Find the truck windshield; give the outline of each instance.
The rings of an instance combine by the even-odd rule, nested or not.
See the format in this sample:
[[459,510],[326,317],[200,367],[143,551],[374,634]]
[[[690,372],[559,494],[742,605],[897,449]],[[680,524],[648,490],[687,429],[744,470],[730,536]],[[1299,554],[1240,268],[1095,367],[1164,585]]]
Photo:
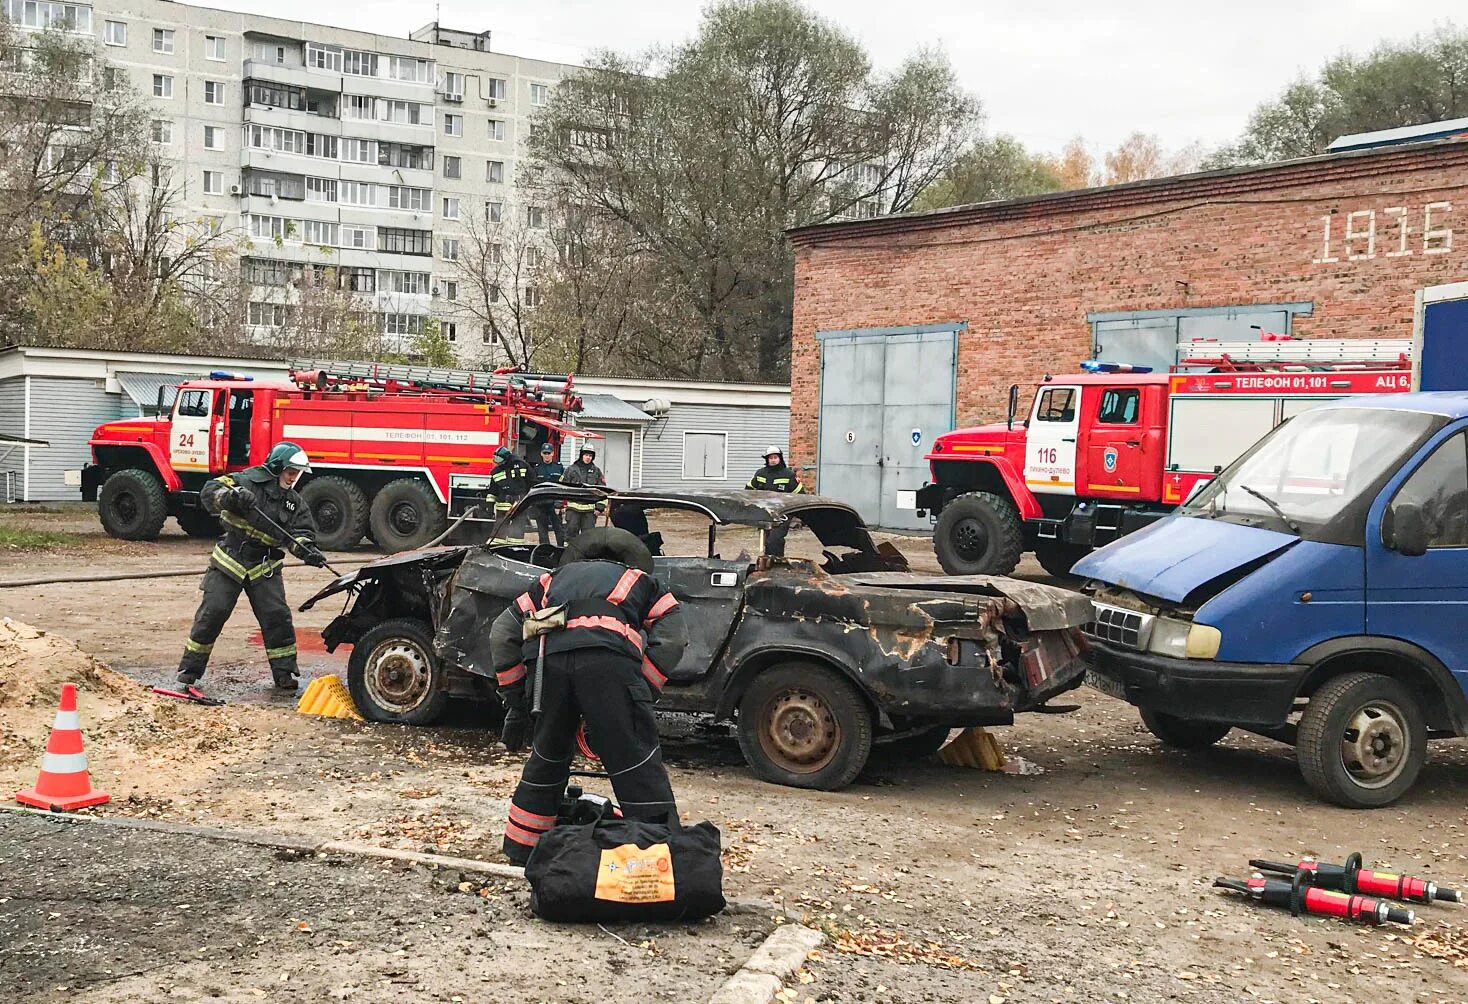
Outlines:
[[[1396,466],[1445,420],[1440,416],[1417,412],[1354,408],[1325,408],[1305,412],[1273,430],[1198,493],[1182,509],[1184,515],[1230,519],[1243,523],[1264,523],[1314,538],[1333,539],[1339,535],[1316,532],[1337,522],[1348,511],[1364,509]],[[1360,534],[1350,529],[1340,537],[1359,543]]]

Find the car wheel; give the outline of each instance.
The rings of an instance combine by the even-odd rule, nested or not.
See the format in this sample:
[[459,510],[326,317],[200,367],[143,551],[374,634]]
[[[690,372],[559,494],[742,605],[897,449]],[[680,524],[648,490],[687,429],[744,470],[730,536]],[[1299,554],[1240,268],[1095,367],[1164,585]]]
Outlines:
[[222,531],[218,518],[203,509],[197,508],[188,508],[180,511],[175,518],[180,527],[189,537],[209,539],[219,537]]
[[936,555],[945,572],[952,575],[1006,575],[1013,571],[1020,559],[1024,544],[1023,524],[1014,505],[1006,499],[988,492],[972,492],[953,499],[943,508],[934,530],[934,546]]
[[1426,759],[1426,724],[1416,696],[1401,682],[1379,674],[1349,673],[1327,681],[1312,696],[1301,719],[1296,742],[1297,760],[1305,780],[1324,799],[1349,808],[1376,808],[1395,802],[1413,785]]
[[1190,750],[1202,749],[1214,745],[1228,734],[1233,726],[1229,724],[1182,717],[1147,709],[1139,709],[1141,719],[1145,727],[1166,746],[1179,749]]
[[422,547],[440,535],[446,527],[446,511],[427,484],[415,478],[403,478],[391,482],[382,488],[372,500],[369,521],[373,538],[384,551],[391,553]]
[[112,474],[104,483],[98,496],[99,518],[108,535],[125,540],[156,540],[168,515],[166,495],[163,483],[154,473],[138,469],[125,469]]
[[1038,562],[1047,573],[1058,578],[1070,578],[1073,565],[1093,550],[1085,545],[1071,544],[1050,540],[1040,540],[1035,542],[1034,553]]
[[316,544],[324,550],[341,551],[354,547],[366,533],[369,519],[369,505],[366,495],[359,486],[344,478],[328,475],[314,477],[302,488],[301,494],[311,511],[316,527]]
[[434,650],[430,626],[422,621],[404,618],[385,621],[368,630],[353,646],[348,665],[348,687],[357,709],[370,721],[415,725],[430,725],[442,717],[450,700],[443,667]]
[[889,742],[878,743],[876,747],[878,752],[907,759],[923,759],[934,755],[945,745],[952,731],[947,725],[931,727]]
[[738,705],[738,733],[740,745],[747,762],[761,779],[789,786],[821,790],[837,790],[851,783],[864,767],[871,752],[873,737],[873,717],[864,699],[852,683],[835,671],[812,663],[782,663],[763,671],[750,683]]

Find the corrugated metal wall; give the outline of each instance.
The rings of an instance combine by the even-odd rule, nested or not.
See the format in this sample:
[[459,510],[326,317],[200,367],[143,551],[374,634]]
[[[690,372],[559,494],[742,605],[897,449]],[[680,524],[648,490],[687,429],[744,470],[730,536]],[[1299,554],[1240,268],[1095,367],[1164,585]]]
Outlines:
[[[24,436],[24,376],[0,380],[0,432],[15,436]],[[15,491],[18,498],[23,488],[24,447],[11,445],[0,442],[0,472],[15,472],[17,482]],[[4,474],[0,473],[0,502],[4,501]]]
[[[770,444],[788,448],[789,409],[773,408],[686,404],[672,405],[668,415],[647,426],[642,445],[642,486],[647,487],[685,486],[742,488],[763,462],[761,454]],[[726,477],[722,480],[704,480],[685,482],[682,476],[683,458],[683,433],[688,431],[718,432],[726,435]]]
[[101,423],[136,414],[136,407],[124,395],[106,393],[94,380],[48,377],[31,377],[31,437],[48,441],[49,447],[31,449],[29,501],[79,501],[79,489],[64,485],[63,471],[79,469],[90,460],[89,440],[95,427]]

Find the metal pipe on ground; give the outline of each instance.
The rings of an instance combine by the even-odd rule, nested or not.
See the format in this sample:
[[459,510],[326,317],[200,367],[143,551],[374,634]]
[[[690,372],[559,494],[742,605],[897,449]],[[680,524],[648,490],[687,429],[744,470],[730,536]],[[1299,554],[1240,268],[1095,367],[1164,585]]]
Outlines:
[[[192,575],[196,576],[203,574],[203,567],[196,566],[185,569],[172,569],[155,572],[121,573],[88,576],[52,577],[18,580],[0,580],[0,589],[40,586],[58,584],[74,584],[154,579]],[[360,565],[381,559],[383,555],[375,555],[368,558],[345,560],[338,562],[342,565]],[[295,563],[286,567],[309,568],[303,563]]]

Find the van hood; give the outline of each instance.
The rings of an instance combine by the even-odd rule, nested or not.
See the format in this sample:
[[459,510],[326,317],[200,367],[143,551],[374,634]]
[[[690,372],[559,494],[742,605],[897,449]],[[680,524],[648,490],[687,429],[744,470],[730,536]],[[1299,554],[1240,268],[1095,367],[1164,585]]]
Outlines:
[[1300,540],[1290,534],[1208,518],[1171,515],[1088,555],[1074,566],[1073,574],[1178,604],[1200,587],[1243,566],[1269,559]]

